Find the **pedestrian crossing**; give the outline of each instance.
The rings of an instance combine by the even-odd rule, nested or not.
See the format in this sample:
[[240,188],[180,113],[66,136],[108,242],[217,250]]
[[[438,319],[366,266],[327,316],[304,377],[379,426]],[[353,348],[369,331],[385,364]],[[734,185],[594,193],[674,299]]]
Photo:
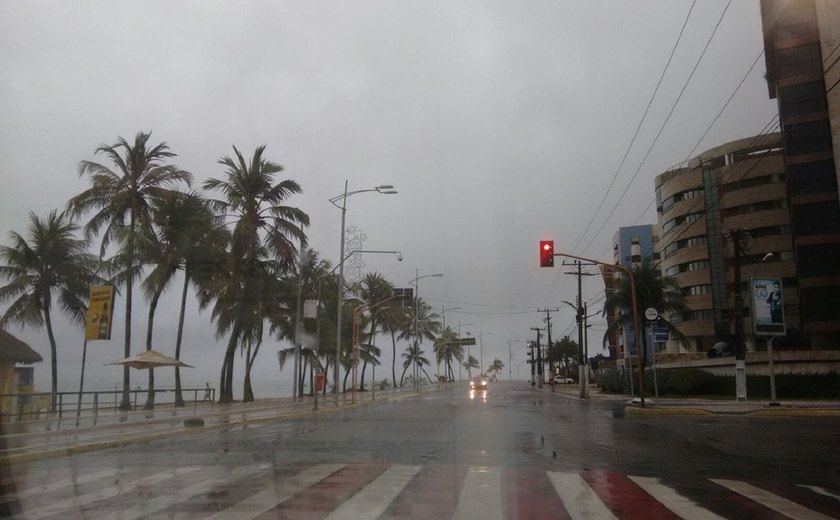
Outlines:
[[163,518],[229,520],[277,519],[360,520],[411,518],[481,519],[485,520],[557,518],[575,520],[669,519],[704,520],[759,518],[785,518],[799,520],[840,519],[840,490],[824,483],[780,484],[719,478],[681,477],[671,480],[599,470],[560,471],[523,467],[349,463],[314,464],[309,466],[277,467],[267,464],[215,464],[162,468],[143,466],[132,468],[77,470],[72,475],[34,470],[14,475],[14,486],[0,499],[15,519],[68,520],[74,518],[94,518],[110,520],[134,520]]

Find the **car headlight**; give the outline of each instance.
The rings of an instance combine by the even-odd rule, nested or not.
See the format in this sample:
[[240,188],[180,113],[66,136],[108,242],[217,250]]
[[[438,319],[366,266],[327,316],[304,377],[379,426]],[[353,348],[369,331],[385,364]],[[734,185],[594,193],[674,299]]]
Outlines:
[[482,380],[481,383],[483,385],[487,385],[487,382],[484,380]]

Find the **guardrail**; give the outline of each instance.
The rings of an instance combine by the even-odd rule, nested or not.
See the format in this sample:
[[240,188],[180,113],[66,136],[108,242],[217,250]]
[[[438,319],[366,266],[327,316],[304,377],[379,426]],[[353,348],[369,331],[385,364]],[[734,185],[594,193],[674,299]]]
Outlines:
[[[50,412],[51,393],[44,392],[0,394],[0,422],[7,423],[31,421],[52,418],[79,417],[92,418],[94,425],[102,414],[118,414],[122,396],[122,390],[106,390],[108,391],[57,392],[54,414]],[[196,407],[199,403],[208,402],[215,403],[215,388],[197,387],[195,388],[181,388],[185,406]],[[175,407],[175,388],[161,388],[155,390],[155,408]],[[148,390],[143,388],[130,390],[132,410],[139,410],[144,406]]]

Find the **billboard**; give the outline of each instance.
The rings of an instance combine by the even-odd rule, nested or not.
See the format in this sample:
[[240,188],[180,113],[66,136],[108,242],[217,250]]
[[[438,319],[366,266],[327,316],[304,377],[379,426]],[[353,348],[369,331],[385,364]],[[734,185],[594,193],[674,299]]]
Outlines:
[[758,336],[781,336],[785,335],[783,287],[781,278],[759,278],[755,277],[750,279],[750,287],[751,313],[753,325],[753,333]]
[[90,287],[88,310],[86,318],[85,340],[110,340],[111,326],[113,311],[114,287],[109,285],[105,286],[96,286]]

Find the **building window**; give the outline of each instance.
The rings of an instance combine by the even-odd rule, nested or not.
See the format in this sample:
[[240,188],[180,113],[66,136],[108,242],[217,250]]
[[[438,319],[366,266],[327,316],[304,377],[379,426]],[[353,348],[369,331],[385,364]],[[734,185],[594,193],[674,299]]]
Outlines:
[[835,321],[840,314],[840,287],[810,287],[801,290],[802,298],[802,302],[800,306],[802,310],[804,319],[808,321]]
[[800,236],[827,234],[837,233],[840,232],[840,209],[836,200],[818,203],[798,205],[794,206],[792,213],[792,225],[795,235]]
[[823,71],[822,64],[821,52],[819,43],[809,43],[809,44],[788,48],[776,50],[776,59],[778,70],[777,78],[788,78],[796,76],[814,74],[822,75]]
[[797,155],[822,152],[831,150],[831,134],[828,120],[815,121],[785,126],[784,136],[786,145],[785,147],[789,155]]
[[780,109],[783,117],[788,117],[816,112],[821,112],[826,110],[826,105],[825,86],[823,81],[818,81],[784,87],[780,88],[779,101]]
[[686,272],[690,272],[709,268],[709,260],[700,260],[680,264],[673,266],[669,268],[665,271],[666,276],[674,276],[678,274]]
[[698,285],[696,286],[685,287],[681,289],[682,296],[696,296],[700,295],[709,294],[712,292],[712,285]]
[[667,245],[664,249],[664,254],[666,259],[681,249],[707,244],[707,240],[706,236],[697,236],[676,241]]
[[721,210],[721,217],[726,218],[733,217],[733,216],[753,213],[761,211],[766,211],[787,208],[787,200],[773,200],[771,201],[766,201],[750,204],[738,206]]
[[825,160],[816,162],[801,164],[790,165],[788,168],[790,179],[790,188],[792,196],[818,193],[837,192],[837,183],[834,160]]
[[701,210],[701,212],[692,213],[675,218],[668,221],[663,225],[663,232],[667,232],[679,225],[688,224],[692,223],[700,219],[704,216],[705,212]]
[[837,275],[840,262],[840,244],[818,244],[799,247],[797,252],[799,260],[800,274],[805,277],[813,277],[832,276]]

